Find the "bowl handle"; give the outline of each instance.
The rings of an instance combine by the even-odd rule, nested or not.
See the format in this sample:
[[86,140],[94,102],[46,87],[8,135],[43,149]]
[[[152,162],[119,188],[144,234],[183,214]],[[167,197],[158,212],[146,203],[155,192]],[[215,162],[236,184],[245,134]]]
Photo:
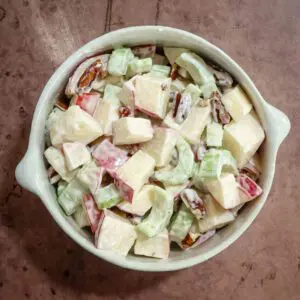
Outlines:
[[276,133],[275,138],[275,142],[277,146],[278,147],[279,147],[290,131],[291,125],[290,121],[286,114],[285,114],[281,111],[275,107],[267,103],[268,108],[270,113],[270,118],[272,125],[274,128]]
[[17,181],[22,187],[39,196],[39,189],[38,187],[36,173],[37,175],[36,168],[35,159],[33,155],[28,151],[27,151],[25,155],[19,163],[15,171],[15,176]]

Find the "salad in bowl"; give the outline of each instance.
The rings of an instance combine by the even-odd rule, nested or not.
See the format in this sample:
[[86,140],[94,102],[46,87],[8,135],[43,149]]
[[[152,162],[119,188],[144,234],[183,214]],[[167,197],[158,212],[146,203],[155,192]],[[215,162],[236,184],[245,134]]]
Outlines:
[[48,166],[49,181],[55,188],[58,202],[65,214],[73,217],[79,227],[93,235],[94,244],[96,248],[124,256],[130,252],[135,255],[165,259],[169,258],[171,243],[184,251],[201,246],[221,228],[234,222],[243,207],[263,193],[259,180],[262,170],[258,151],[265,138],[265,133],[249,97],[232,75],[211,61],[186,48],[170,47],[161,47],[151,44],[117,48],[91,57],[79,64],[70,76],[63,93],[59,95],[46,121],[46,148],[44,153]]

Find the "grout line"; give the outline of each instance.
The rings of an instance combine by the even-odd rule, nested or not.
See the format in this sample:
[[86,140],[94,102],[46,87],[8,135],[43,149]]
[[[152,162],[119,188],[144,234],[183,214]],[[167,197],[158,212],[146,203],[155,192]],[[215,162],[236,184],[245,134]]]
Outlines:
[[108,0],[107,3],[106,14],[105,18],[105,22],[104,31],[105,33],[110,31],[111,29],[112,10],[112,1],[114,0]]
[[155,21],[155,25],[159,24],[158,23],[160,13],[160,9],[161,1],[163,0],[157,0],[156,9]]

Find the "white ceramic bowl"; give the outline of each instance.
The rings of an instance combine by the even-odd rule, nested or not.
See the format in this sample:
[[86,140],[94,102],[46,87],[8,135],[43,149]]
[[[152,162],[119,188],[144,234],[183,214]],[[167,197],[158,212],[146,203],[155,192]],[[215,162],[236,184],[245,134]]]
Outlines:
[[[28,149],[24,157],[17,167],[16,172],[16,177],[20,185],[39,196],[59,226],[75,241],[88,251],[105,260],[123,267],[137,270],[150,271],[165,271],[182,269],[198,264],[214,256],[229,246],[248,228],[260,211],[265,203],[273,181],[277,151],[280,145],[290,130],[290,123],[286,115],[266,102],[261,95],[249,77],[240,66],[221,50],[198,36],[185,31],[172,28],[157,26],[142,26],[126,28],[108,33],[86,44],[68,58],[54,73],[46,85],[40,97],[34,113]],[[221,230],[211,239],[198,248],[188,251],[172,250],[169,260],[160,260],[130,255],[126,257],[121,257],[111,252],[96,249],[91,238],[78,228],[72,218],[65,216],[57,203],[54,189],[49,183],[43,158],[44,144],[44,129],[47,116],[52,108],[55,98],[64,87],[70,74],[77,64],[86,58],[102,51],[123,45],[149,44],[153,43],[166,46],[176,46],[188,48],[214,61],[231,73],[243,87],[249,95],[262,122],[267,137],[262,148],[263,173],[259,182],[265,191],[260,198],[248,204],[247,206],[233,223]]]

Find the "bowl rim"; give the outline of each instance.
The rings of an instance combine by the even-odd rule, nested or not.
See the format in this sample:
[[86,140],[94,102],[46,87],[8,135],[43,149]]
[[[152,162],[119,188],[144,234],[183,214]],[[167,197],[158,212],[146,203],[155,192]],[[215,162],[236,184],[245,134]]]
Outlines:
[[[94,39],[82,46],[72,54],[57,68],[48,81],[41,94],[34,113],[27,152],[17,167],[16,172],[16,177],[20,185],[39,196],[56,222],[65,232],[69,236],[86,250],[103,259],[118,266],[130,269],[142,271],[172,271],[187,268],[205,261],[221,252],[237,240],[247,229],[258,215],[265,203],[271,187],[275,170],[275,164],[277,152],[281,143],[287,135],[290,129],[290,123],[286,115],[269,104],[265,101],[250,78],[238,64],[222,50],[205,39],[197,35],[184,30],[171,27],[161,26],[135,26],[133,27],[128,27],[109,32]],[[43,191],[39,183],[39,179],[29,180],[26,174],[32,167],[32,161],[37,153],[40,153],[39,149],[40,145],[39,137],[40,129],[36,125],[42,117],[41,113],[44,105],[43,101],[47,96],[55,81],[59,80],[58,76],[60,76],[66,66],[72,63],[76,60],[78,62],[81,56],[85,53],[85,49],[96,47],[99,41],[118,35],[136,31],[147,31],[166,32],[183,35],[192,39],[199,44],[208,48],[216,55],[219,55],[236,69],[244,79],[247,86],[256,97],[267,117],[273,119],[280,119],[276,126],[276,134],[273,141],[274,147],[271,158],[274,163],[270,170],[268,187],[265,191],[264,196],[258,203],[255,208],[242,225],[229,237],[206,253],[170,263],[146,263],[121,259],[116,255],[108,255],[98,249],[89,245],[84,238],[73,229],[68,228],[66,219],[61,215],[54,214],[49,204],[48,197]]]

